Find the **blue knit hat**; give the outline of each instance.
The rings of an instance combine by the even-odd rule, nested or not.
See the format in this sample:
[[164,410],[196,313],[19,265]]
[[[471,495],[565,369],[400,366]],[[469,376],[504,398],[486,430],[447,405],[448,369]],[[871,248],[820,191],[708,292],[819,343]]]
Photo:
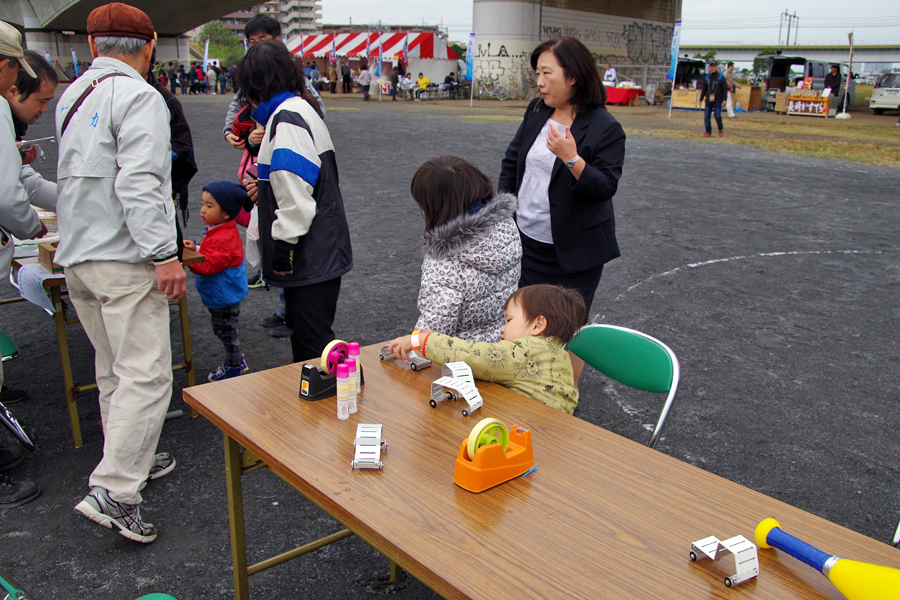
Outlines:
[[219,205],[232,220],[236,218],[241,208],[252,206],[252,202],[247,194],[246,189],[242,185],[229,181],[221,180],[208,183],[203,187],[203,191],[210,193]]

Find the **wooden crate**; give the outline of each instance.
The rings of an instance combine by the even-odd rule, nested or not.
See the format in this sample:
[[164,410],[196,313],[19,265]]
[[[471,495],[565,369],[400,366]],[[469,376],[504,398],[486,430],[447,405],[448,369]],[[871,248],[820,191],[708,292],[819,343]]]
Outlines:
[[740,102],[740,109],[747,111],[757,111],[761,109],[761,88],[758,86],[741,85],[737,91],[732,93],[732,98],[735,109]]
[[682,89],[674,89],[672,92],[672,107],[676,108],[699,109],[701,106],[698,100],[700,94],[700,90]]

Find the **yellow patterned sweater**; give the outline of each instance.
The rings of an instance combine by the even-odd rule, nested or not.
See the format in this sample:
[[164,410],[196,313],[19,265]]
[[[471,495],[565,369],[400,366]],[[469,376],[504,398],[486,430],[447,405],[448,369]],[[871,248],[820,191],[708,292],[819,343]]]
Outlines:
[[433,332],[427,338],[424,350],[425,356],[436,363],[465,362],[472,370],[475,377],[482,380],[494,382],[571,415],[577,405],[573,370],[569,354],[553,337],[523,337],[510,341],[502,341],[497,343],[471,342]]

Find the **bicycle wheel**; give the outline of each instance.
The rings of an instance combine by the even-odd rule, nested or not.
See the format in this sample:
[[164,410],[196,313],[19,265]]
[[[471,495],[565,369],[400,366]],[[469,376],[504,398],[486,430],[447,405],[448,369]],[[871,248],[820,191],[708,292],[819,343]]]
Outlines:
[[509,89],[505,86],[500,85],[495,88],[495,94],[500,101],[504,101],[508,99],[510,95]]

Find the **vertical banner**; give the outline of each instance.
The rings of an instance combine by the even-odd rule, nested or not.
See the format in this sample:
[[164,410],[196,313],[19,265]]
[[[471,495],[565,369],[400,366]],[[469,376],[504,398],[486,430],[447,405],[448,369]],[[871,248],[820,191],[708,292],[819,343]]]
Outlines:
[[301,33],[300,36],[300,57],[303,58],[305,54],[304,43],[303,35]]
[[204,76],[208,69],[208,58],[209,42],[208,38],[205,43],[205,47],[204,52],[202,64],[202,69]]
[[470,32],[466,53],[466,69],[465,80],[469,82],[473,81],[474,60],[475,46],[475,34]]
[[332,48],[330,52],[330,63],[335,65],[336,61],[336,35],[332,32]]
[[408,68],[409,61],[408,52],[408,32],[404,36],[403,55],[404,65],[404,69]]
[[679,18],[675,23],[672,40],[671,49],[671,66],[670,70],[667,74],[667,78],[674,82],[676,74],[679,50],[681,21]]
[[382,37],[379,32],[378,47],[378,60],[375,74],[377,78],[381,78],[382,74],[382,56],[383,52],[382,41]]
[[49,52],[49,51],[44,50],[45,59],[48,63],[52,64],[51,56]]
[[72,47],[71,52],[76,78],[80,75],[78,62],[74,48],[73,49]]

